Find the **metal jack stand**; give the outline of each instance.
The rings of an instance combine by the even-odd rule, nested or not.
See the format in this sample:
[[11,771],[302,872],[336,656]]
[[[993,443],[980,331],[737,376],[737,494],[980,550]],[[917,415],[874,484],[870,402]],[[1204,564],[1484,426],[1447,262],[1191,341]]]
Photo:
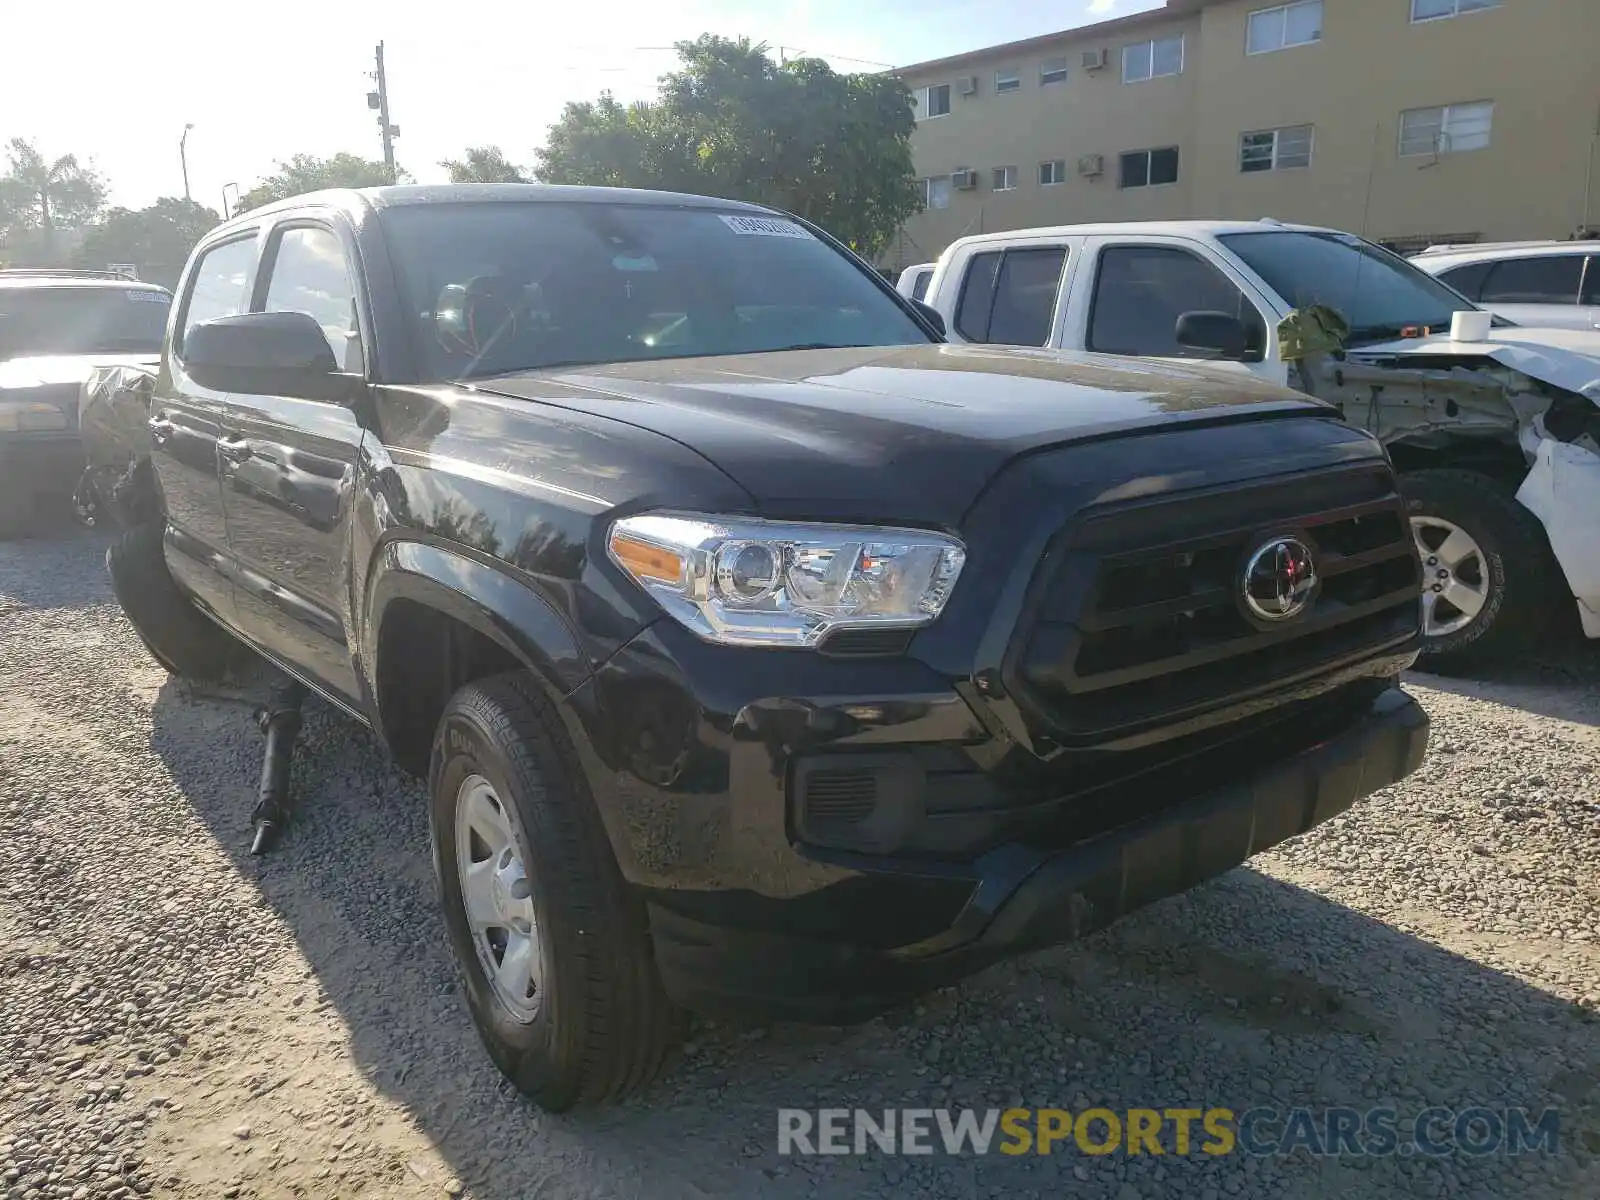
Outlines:
[[270,850],[293,816],[294,808],[289,788],[291,766],[295,743],[302,724],[302,708],[308,689],[297,681],[290,681],[275,688],[268,704],[257,712],[257,721],[266,736],[266,746],[258,793],[258,802],[252,815],[254,834],[250,854],[258,857]]

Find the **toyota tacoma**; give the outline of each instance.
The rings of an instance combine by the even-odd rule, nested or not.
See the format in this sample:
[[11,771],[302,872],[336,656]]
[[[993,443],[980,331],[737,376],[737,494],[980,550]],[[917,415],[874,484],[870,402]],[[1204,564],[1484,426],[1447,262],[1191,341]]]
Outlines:
[[616,1097],[651,1078],[672,1046],[685,1010],[836,1023],[862,1019],[1002,958],[1086,934],[1319,824],[1418,767],[1428,720],[1397,680],[1419,650],[1420,567],[1390,462],[1378,440],[1312,398],[1210,368],[943,343],[939,321],[820,229],[786,213],[666,192],[468,184],[316,193],[250,211],[207,234],[185,268],[158,375],[113,393],[134,410],[95,428],[142,431],[118,453],[139,512],[108,555],[116,595],[155,658],[180,677],[221,677],[245,648],[372,729],[401,765],[426,780],[442,909],[473,1019],[495,1064],[524,1092],[551,1109]]

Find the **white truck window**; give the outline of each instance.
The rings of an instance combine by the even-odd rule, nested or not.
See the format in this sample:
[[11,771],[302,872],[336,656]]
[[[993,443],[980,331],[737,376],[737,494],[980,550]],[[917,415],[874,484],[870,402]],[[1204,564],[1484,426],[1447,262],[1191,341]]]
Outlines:
[[1177,248],[1152,245],[1109,246],[1100,253],[1089,318],[1087,346],[1092,351],[1121,355],[1178,358],[1206,358],[1207,352],[1178,344],[1175,333],[1179,316],[1194,311],[1225,312],[1243,321],[1250,336],[1249,349],[1259,352],[1264,344],[1264,327],[1254,306],[1220,270],[1195,254]]
[[1013,248],[975,255],[969,260],[958,298],[955,315],[955,330],[969,342],[1041,347],[1049,341],[1066,251],[1064,247]]

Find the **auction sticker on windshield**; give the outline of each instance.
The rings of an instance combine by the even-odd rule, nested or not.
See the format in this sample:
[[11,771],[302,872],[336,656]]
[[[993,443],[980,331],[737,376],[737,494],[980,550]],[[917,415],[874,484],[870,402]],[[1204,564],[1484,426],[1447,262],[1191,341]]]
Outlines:
[[802,240],[815,240],[812,234],[796,223],[786,220],[752,216],[719,214],[721,220],[736,233],[743,235],[784,237]]

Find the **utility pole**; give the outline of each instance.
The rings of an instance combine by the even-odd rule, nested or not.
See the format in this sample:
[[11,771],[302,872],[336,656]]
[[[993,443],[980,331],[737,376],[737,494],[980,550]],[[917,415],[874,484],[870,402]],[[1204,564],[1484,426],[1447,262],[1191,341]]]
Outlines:
[[376,47],[375,57],[376,63],[375,79],[377,86],[376,90],[368,93],[368,108],[377,111],[382,141],[384,163],[388,179],[392,183],[396,178],[396,170],[392,140],[400,135],[399,126],[391,124],[384,61],[384,46],[381,41]]
[[193,123],[186,123],[179,144],[184,191],[184,197],[186,201],[191,201],[189,178],[187,167],[186,150],[186,143],[189,133],[194,127]]

